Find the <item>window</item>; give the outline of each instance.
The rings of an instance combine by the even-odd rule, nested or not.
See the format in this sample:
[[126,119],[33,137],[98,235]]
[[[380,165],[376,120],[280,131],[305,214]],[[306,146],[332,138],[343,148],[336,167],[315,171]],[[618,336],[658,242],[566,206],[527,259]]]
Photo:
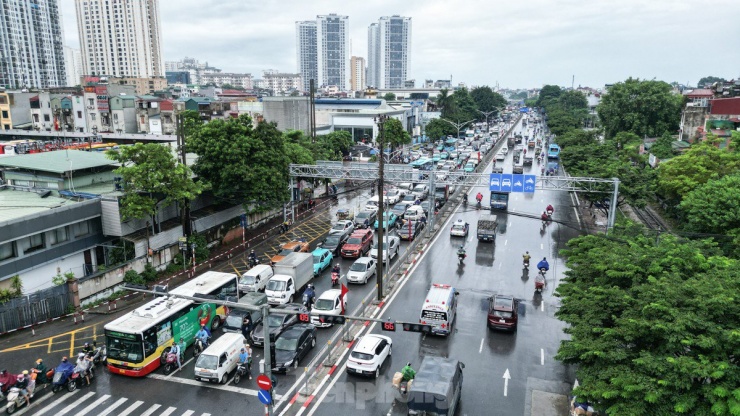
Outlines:
[[28,237],[29,242],[29,246],[24,252],[24,254],[39,250],[44,248],[44,237],[43,232],[35,235]]
[[33,119],[34,123],[38,123],[39,121],[39,115],[37,114],[33,114]]
[[49,122],[50,120],[50,116],[48,114],[44,114],[44,120],[45,122]]
[[2,118],[8,119],[9,118],[9,114],[7,110],[3,110],[2,113]]
[[94,100],[93,98],[89,98],[88,101],[88,105],[90,106],[94,106]]
[[68,239],[67,227],[61,227],[50,232],[50,245],[55,245],[67,241]]
[[86,235],[90,233],[89,222],[85,221],[77,224],[76,223],[76,228],[75,237],[78,237]]
[[96,119],[96,113],[90,113],[90,117],[91,121],[95,121]]
[[156,326],[147,330],[143,332],[144,338],[144,349],[145,349],[144,353],[145,357],[150,355],[154,353],[158,345],[157,332]]
[[15,250],[15,243],[13,242],[6,242],[8,243],[0,244],[0,261],[2,261],[11,258],[16,257]]
[[82,118],[82,111],[77,111],[77,118],[80,119]]

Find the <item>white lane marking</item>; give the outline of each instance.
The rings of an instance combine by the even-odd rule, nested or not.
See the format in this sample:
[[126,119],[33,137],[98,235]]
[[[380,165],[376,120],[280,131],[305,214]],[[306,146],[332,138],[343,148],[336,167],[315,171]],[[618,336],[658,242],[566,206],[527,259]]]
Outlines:
[[581,223],[580,215],[579,215],[578,211],[578,207],[580,207],[580,202],[576,193],[571,193],[571,200],[573,200],[575,196],[575,202],[573,208],[579,224]]
[[[186,361],[182,363],[181,362],[181,367],[183,367],[195,359],[196,358],[192,357]],[[166,377],[168,378],[174,376],[177,372],[181,371],[181,368],[178,368],[168,375]]]
[[111,396],[107,394],[105,394],[96,400],[78,413],[77,416],[83,416],[95,409],[101,404],[105,401],[109,399]]
[[507,245],[508,244],[508,240],[509,239],[505,240],[504,245]]
[[95,392],[88,392],[83,396],[66,407],[59,412],[58,415],[64,415],[71,411],[74,408],[78,406],[83,402],[94,395],[95,395]]
[[541,250],[544,249],[544,245],[545,244],[541,243]]
[[504,394],[505,398],[507,396],[508,386],[508,382],[511,377],[509,372],[508,368],[507,368],[503,376],[504,380],[505,378]]
[[37,400],[35,397],[33,402],[32,402],[30,407],[25,407],[20,410],[15,414],[19,416],[22,415],[30,409],[34,409],[37,407],[46,400],[50,398],[55,396],[51,394],[47,394],[38,398]]
[[[205,383],[194,380],[186,379],[178,377],[169,378],[166,376],[159,374],[150,373],[148,377],[160,380],[164,380],[174,382],[207,388],[217,389],[232,392],[254,396],[257,397],[257,390],[235,387],[236,386]],[[280,395],[275,395],[275,400],[279,400],[284,396]]]
[[541,348],[541,365],[544,365],[544,349]]
[[149,409],[144,412],[141,416],[149,416],[152,414],[162,406],[159,404],[153,404]]
[[193,410],[188,410],[181,416],[191,416],[194,412]]
[[209,413],[204,413],[200,416],[211,416],[211,414]]
[[173,413],[176,409],[176,407],[169,407],[159,416],[168,416]]
[[508,225],[508,227],[511,227],[513,223],[510,221]]
[[143,401],[136,401],[130,406],[117,416],[126,416],[130,414],[134,411],[144,403]]
[[[50,410],[54,408],[60,403],[70,396],[75,394],[79,392],[79,390],[76,390],[67,395],[63,395],[59,398],[47,406],[42,409],[37,413],[35,414],[40,416],[43,415]],[[25,409],[33,408],[32,407],[32,406],[28,408]],[[18,413],[21,414],[21,412]],[[47,396],[50,397],[52,396]]]
[[105,416],[113,412],[114,411],[129,399],[126,398],[121,398],[110,406],[98,416]]
[[500,263],[499,265],[499,269],[503,268],[502,267],[502,264],[504,263]]
[[484,338],[482,338],[481,341],[479,349],[479,354],[483,352],[482,351],[484,343]]

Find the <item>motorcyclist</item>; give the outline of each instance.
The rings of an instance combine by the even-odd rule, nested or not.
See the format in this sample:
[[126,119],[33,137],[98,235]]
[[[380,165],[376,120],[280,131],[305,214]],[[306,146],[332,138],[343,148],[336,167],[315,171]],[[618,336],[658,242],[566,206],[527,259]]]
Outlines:
[[530,262],[531,257],[528,251],[527,250],[525,254],[523,254],[523,262],[525,267],[528,267]]
[[87,342],[85,342],[82,348],[82,352],[86,354],[89,354],[94,355],[95,348],[89,343]]
[[205,327],[205,325],[201,325],[201,329],[196,333],[195,338],[196,339],[200,340],[203,345],[203,348],[206,348],[208,346],[208,342],[209,334]]
[[411,363],[407,362],[406,366],[401,370],[403,381],[407,382],[414,379],[416,374],[415,370],[411,367]]
[[479,192],[479,194],[478,192],[476,196],[476,200],[478,203],[482,203],[481,202],[483,198],[483,195]]
[[315,293],[313,284],[309,284],[306,289],[304,293],[304,301],[306,304],[305,306],[310,310],[315,298]]
[[172,348],[171,346],[170,352],[171,354],[175,354],[176,360],[177,366],[178,364],[178,369],[181,369],[181,362],[180,358],[184,351],[181,345],[182,341],[182,338],[180,338],[180,343],[176,343],[173,343]]
[[87,384],[87,385],[91,385],[90,380],[89,370],[92,362],[90,358],[86,354],[82,352],[78,354],[78,358],[76,364],[82,374],[84,374]]
[[543,212],[541,216],[541,220],[544,222],[550,221],[551,218],[550,217],[547,213],[548,212],[544,211]]
[[339,263],[336,263],[332,270],[332,274],[335,273],[341,275],[341,269]]
[[546,259],[546,258],[542,257],[544,258],[537,264],[537,269],[540,270],[549,271],[549,264]]
[[26,401],[26,405],[29,406],[30,404],[30,399],[28,389],[29,382],[28,371],[24,369],[23,373],[18,375],[14,387],[20,388],[20,394],[24,397]]
[[248,378],[251,379],[250,363],[250,359],[249,344],[246,344],[245,347],[242,347],[239,356],[238,360],[238,364],[244,364],[247,369]]
[[554,212],[554,208],[550,203],[546,208],[546,212],[548,213],[552,213]]
[[47,367],[43,364],[43,360],[40,358],[36,360],[36,366],[32,370],[36,375],[36,379],[37,383],[41,384],[45,384],[49,382],[46,377]]
[[248,258],[248,262],[252,265],[256,265],[257,263],[257,258],[256,254],[254,250],[251,250]]
[[464,258],[466,254],[466,252],[464,248],[465,247],[461,245],[458,250],[457,253],[458,257],[462,257]]

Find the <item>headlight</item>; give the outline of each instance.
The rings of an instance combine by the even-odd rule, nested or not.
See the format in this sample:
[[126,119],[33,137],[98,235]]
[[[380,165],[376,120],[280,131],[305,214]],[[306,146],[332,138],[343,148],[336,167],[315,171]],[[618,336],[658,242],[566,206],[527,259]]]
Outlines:
[[293,362],[293,360],[291,360],[286,362],[282,365],[286,367],[291,365]]

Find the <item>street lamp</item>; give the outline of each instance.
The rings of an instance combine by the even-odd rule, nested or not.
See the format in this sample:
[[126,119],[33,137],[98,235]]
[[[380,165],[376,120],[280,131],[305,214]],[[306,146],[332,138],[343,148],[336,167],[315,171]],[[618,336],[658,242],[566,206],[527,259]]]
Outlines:
[[456,123],[446,119],[442,118],[439,119],[450,124],[456,128],[457,130],[457,136],[458,140],[460,138],[459,133],[462,128],[469,123],[470,123],[476,120],[471,120],[464,122],[460,123],[458,122]]
[[385,140],[384,125],[389,117],[383,113],[373,118],[378,127],[378,136],[377,141],[380,152],[380,156],[378,160],[379,164],[378,197],[378,219],[379,225],[377,233],[378,237],[378,250],[377,254],[378,262],[376,267],[377,297],[378,301],[382,301],[383,295],[383,270],[384,264],[383,257],[383,247],[384,219],[384,196],[383,192],[384,186],[384,160]]
[[480,113],[483,114],[486,118],[486,127],[490,126],[489,125],[488,118],[491,114],[497,113],[498,109],[494,109],[496,110],[485,112],[480,110],[476,110]]

